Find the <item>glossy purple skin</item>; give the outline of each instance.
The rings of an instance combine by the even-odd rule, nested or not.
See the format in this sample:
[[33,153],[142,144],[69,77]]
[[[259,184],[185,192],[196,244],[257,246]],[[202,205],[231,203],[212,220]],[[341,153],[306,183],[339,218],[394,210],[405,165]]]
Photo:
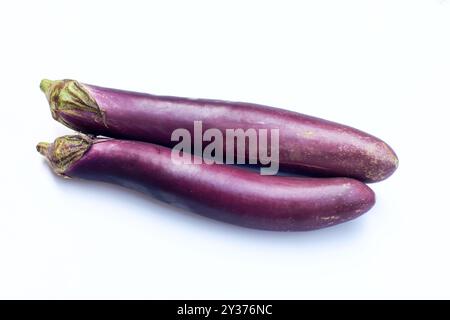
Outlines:
[[241,226],[259,229],[283,231],[304,231],[322,228],[334,225],[356,218],[371,208],[375,202],[375,196],[372,190],[361,182],[348,178],[307,178],[268,176],[262,176],[257,173],[231,166],[216,164],[180,164],[171,160],[171,149],[149,143],[112,139],[92,144],[90,149],[65,172],[67,176],[113,183],[148,193],[165,202],[205,216]]
[[87,113],[70,114],[61,112],[60,116],[75,129],[85,133],[125,139],[145,141],[171,147],[178,142],[171,142],[171,133],[178,128],[186,128],[193,134],[193,125],[195,120],[203,122],[203,130],[210,128],[217,128],[224,134],[226,129],[279,129],[280,140],[280,168],[293,172],[316,174],[326,176],[352,177],[365,182],[375,182],[387,179],[398,167],[398,160],[393,150],[385,143],[379,139],[356,129],[321,119],[285,110],[248,103],[200,99],[193,99],[152,95],[105,88],[83,84],[104,113],[107,126],[92,115]]

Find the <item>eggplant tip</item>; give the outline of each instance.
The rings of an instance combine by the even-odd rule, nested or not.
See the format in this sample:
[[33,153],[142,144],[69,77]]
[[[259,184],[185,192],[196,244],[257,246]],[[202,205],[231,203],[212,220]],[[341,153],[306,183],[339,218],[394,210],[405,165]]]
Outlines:
[[50,145],[50,143],[45,142],[41,142],[37,144],[36,148],[39,153],[44,156],[48,155],[47,154],[47,151]]
[[399,160],[397,156],[395,154],[394,157],[394,165],[396,170],[399,166]]
[[47,94],[51,87],[55,81],[50,80],[46,79],[42,79],[40,83],[40,87],[41,91]]

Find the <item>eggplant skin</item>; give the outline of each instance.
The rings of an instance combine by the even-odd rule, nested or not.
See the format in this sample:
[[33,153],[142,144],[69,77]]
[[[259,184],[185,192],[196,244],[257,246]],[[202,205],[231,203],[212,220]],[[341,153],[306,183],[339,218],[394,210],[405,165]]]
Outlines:
[[174,130],[180,128],[188,129],[193,137],[194,121],[202,121],[203,129],[216,128],[224,134],[226,129],[279,129],[279,165],[281,169],[293,172],[323,176],[350,177],[369,183],[383,180],[390,176],[398,167],[398,159],[393,149],[380,139],[353,128],[325,120],[281,109],[249,103],[161,96],[111,89],[80,83],[74,80],[61,80],[57,81],[43,80],[40,86],[47,96],[54,119],[77,131],[88,134],[105,136],[122,139],[145,141],[170,147],[178,143],[171,141],[171,135]]
[[349,178],[310,178],[266,176],[244,169],[226,165],[214,164],[185,164],[171,160],[171,149],[161,146],[143,142],[111,139],[96,139],[81,135],[58,137],[54,143],[40,143],[36,149],[45,156],[56,173],[68,177],[100,181],[116,184],[149,194],[162,201],[214,219],[250,228],[280,231],[307,231],[336,225],[355,218],[368,211],[375,204],[375,196],[373,191],[363,183]]

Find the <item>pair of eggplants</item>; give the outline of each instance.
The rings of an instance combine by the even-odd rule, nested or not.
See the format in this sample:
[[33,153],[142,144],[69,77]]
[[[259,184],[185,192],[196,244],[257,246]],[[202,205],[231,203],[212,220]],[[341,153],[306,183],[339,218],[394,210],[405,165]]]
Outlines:
[[[59,137],[52,143],[39,143],[36,149],[48,159],[53,170],[59,175],[107,182],[133,188],[150,194],[163,201],[215,219],[250,228],[283,231],[306,231],[332,226],[355,218],[368,211],[375,203],[375,194],[365,183],[378,182],[390,176],[398,166],[398,158],[392,149],[380,139],[350,127],[321,119],[281,109],[248,103],[161,96],[104,88],[68,80],[53,81],[43,80],[40,88],[46,95],[54,119],[82,134]],[[228,165],[214,164],[188,164],[172,161],[170,148],[177,144],[170,137],[176,128],[183,128],[194,134],[194,121],[202,121],[203,128],[216,128],[225,134],[226,129],[279,129],[279,165],[281,169],[312,175],[317,177],[274,176],[262,175],[253,171]]]

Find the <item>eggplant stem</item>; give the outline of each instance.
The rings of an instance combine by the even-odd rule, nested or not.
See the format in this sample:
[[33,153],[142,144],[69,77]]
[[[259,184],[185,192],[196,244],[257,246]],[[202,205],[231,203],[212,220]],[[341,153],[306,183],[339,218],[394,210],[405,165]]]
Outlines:
[[57,138],[53,143],[41,142],[37,145],[37,151],[43,155],[49,162],[54,172],[67,178],[66,171],[82,157],[90,148],[94,141],[89,137],[85,135],[67,135]]
[[68,79],[52,81],[53,80],[43,79],[40,84],[40,88],[45,94],[50,106],[50,110],[53,118],[58,121],[79,132],[79,128],[73,127],[65,119],[66,115],[82,117],[88,113],[96,119],[94,120],[102,123],[107,127],[105,114],[98,105],[94,97],[92,97],[88,89],[83,85],[77,81]]

